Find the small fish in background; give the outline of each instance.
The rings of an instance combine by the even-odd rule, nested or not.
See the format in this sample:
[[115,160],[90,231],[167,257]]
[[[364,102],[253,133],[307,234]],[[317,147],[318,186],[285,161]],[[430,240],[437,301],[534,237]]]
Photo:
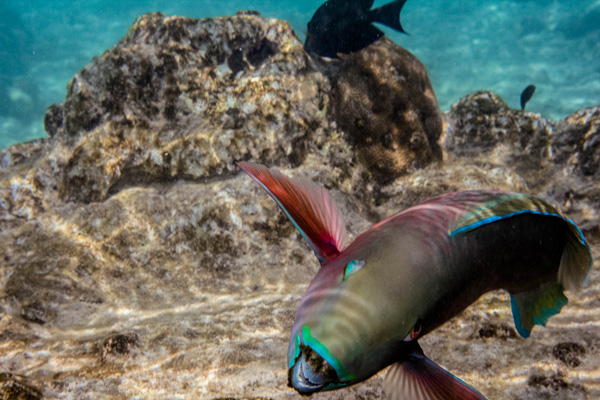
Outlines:
[[384,35],[381,30],[372,25],[374,21],[406,34],[400,23],[400,12],[407,0],[398,0],[372,10],[374,0],[328,0],[318,8],[308,25],[307,35],[304,47],[308,53],[315,53],[323,57],[337,58],[338,53],[346,54],[358,51],[371,44]]
[[240,162],[239,166],[275,200],[312,248],[321,266],[304,295],[296,315],[288,348],[288,384],[303,395],[346,387],[365,380],[390,365],[384,384],[388,400],[480,400],[486,398],[475,389],[439,366],[424,355],[418,340],[456,315],[488,291],[502,289],[509,291],[515,325],[521,336],[528,337],[534,325],[545,325],[549,317],[558,314],[567,301],[563,291],[581,288],[591,268],[592,256],[581,230],[549,204],[531,195],[501,191],[473,190],[442,195],[396,214],[373,226],[346,246],[345,224],[341,213],[325,188],[304,179],[291,179],[276,170],[252,163]]
[[536,89],[536,85],[529,85],[522,91],[520,99],[521,109],[524,110],[527,103],[532,97]]

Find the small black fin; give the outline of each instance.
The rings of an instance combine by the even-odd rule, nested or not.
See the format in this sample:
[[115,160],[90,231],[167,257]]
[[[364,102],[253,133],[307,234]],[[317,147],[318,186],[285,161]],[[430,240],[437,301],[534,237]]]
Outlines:
[[535,85],[529,85],[522,91],[520,99],[521,109],[524,110],[527,103],[532,97],[536,89]]
[[397,0],[395,1],[375,9],[370,12],[371,17],[373,22],[377,22],[381,23],[402,33],[406,33],[403,28],[400,21],[400,12],[407,0]]

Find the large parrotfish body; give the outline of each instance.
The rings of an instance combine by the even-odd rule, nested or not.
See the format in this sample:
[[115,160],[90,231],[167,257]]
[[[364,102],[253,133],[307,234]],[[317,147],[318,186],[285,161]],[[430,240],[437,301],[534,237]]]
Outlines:
[[266,190],[277,202],[311,246],[322,265],[309,286],[296,315],[288,351],[289,384],[302,394],[345,387],[363,381],[392,364],[384,382],[388,399],[484,399],[483,395],[427,358],[416,340],[441,325],[489,290],[504,289],[510,293],[513,315],[517,331],[524,337],[528,337],[534,325],[543,325],[567,303],[563,290],[580,289],[592,265],[591,252],[580,230],[554,208],[542,200],[526,194],[483,190],[458,192],[439,196],[392,216],[370,228],[345,248],[345,226],[341,214],[326,190],[320,186],[302,179],[289,179],[278,171],[250,163],[239,163],[240,167]]

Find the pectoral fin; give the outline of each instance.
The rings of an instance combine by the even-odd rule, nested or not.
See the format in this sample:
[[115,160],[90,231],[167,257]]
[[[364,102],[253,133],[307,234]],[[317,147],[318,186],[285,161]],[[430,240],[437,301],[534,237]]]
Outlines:
[[303,179],[291,179],[274,169],[270,169],[258,164],[247,162],[239,162],[239,167],[260,185],[278,204],[312,248],[320,262],[323,263],[339,254],[343,250],[346,237],[345,225],[342,215],[338,209],[336,204],[324,187]]
[[417,349],[406,358],[395,363],[389,370],[384,382],[384,387],[388,400],[485,400],[484,396],[472,387],[436,364],[425,356],[417,344]]

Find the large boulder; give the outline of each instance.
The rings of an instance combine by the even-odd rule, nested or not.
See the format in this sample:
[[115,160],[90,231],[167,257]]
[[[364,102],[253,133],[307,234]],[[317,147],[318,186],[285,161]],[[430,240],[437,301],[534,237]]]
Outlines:
[[49,135],[66,146],[61,162],[66,163],[59,189],[65,198],[83,202],[100,201],[130,184],[149,184],[167,179],[197,180],[236,173],[235,160],[253,159],[268,163],[299,165],[311,145],[320,143],[318,137],[326,127],[323,115],[326,104],[327,79],[313,70],[300,42],[287,23],[260,18],[249,11],[232,17],[201,20],[149,14],[138,19],[122,40],[79,72],[68,85],[66,101],[49,108],[45,121]]
[[331,98],[333,116],[339,127],[347,134],[349,141],[354,147],[359,159],[370,173],[373,181],[385,184],[407,173],[426,166],[433,161],[440,160],[442,155],[438,140],[442,132],[442,116],[424,65],[410,52],[396,45],[386,36],[361,51],[345,56],[339,61],[331,61],[329,67],[332,84]]

